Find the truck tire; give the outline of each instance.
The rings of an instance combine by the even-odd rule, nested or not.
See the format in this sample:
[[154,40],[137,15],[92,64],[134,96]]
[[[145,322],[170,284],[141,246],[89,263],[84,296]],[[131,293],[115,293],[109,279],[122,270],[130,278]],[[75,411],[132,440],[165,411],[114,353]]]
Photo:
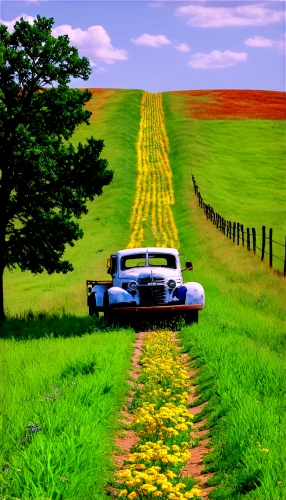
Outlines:
[[109,304],[109,300],[108,293],[107,290],[104,295],[103,303],[104,311],[104,318],[108,321],[112,321],[112,316]]
[[93,292],[89,295],[88,300],[88,306],[89,314],[90,316],[94,316],[98,317],[99,315],[98,311],[96,307],[96,302],[95,293]]
[[198,323],[198,315],[199,311],[197,310],[190,310],[192,311],[187,311],[184,316],[185,321],[186,325],[189,325],[193,323]]

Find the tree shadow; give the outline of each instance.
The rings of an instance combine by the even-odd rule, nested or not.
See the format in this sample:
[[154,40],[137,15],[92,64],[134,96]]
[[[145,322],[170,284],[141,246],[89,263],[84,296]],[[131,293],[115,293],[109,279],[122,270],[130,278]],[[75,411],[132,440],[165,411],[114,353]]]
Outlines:
[[159,317],[155,314],[149,314],[144,317],[140,314],[134,315],[122,315],[115,317],[109,320],[109,324],[111,324],[115,327],[133,328],[136,333],[144,331],[165,330],[179,331],[185,324],[185,320],[181,317],[172,317],[169,315]]
[[78,316],[72,314],[62,313],[55,313],[51,314],[43,312],[39,313],[34,313],[30,311],[27,313],[19,316],[9,317],[4,321],[0,323],[0,335],[2,339],[27,340],[46,338],[68,337],[81,336],[87,333],[91,334],[97,331],[106,332],[114,330],[114,325],[112,325],[102,317]]

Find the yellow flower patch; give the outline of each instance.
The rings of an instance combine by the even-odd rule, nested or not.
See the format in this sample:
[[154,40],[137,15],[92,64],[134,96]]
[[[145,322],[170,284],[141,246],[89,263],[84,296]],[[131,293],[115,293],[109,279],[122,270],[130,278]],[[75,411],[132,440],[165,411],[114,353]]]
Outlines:
[[141,118],[137,146],[137,154],[138,174],[135,199],[130,222],[132,232],[128,248],[142,247],[144,238],[144,227],[151,227],[156,247],[179,247],[178,234],[171,207],[174,203],[174,196],[172,184],[172,174],[168,156],[169,144],[166,132],[162,102],[162,95],[144,92],[141,103],[140,112]]
[[140,440],[130,454],[128,461],[124,469],[118,472],[121,490],[118,497],[143,499],[150,498],[172,499],[179,500],[200,497],[201,493],[200,489],[196,487],[190,487],[180,480],[180,471],[190,456],[189,450],[193,417],[186,406],[188,399],[188,377],[187,370],[181,362],[179,350],[173,341],[170,332],[160,331],[149,334],[144,343],[144,354],[141,359],[142,369],[140,377],[143,387],[137,396],[137,401],[142,401],[141,405],[134,411],[134,428]]

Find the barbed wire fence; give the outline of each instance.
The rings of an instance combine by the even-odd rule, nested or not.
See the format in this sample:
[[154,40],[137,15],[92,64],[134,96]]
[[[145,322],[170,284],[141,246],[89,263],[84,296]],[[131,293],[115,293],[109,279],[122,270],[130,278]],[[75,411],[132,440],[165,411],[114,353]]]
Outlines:
[[[262,226],[261,234],[254,228],[245,228],[244,225],[238,222],[234,222],[227,220],[215,211],[209,204],[205,203],[199,191],[198,185],[197,185],[194,177],[192,174],[192,179],[195,193],[198,198],[199,207],[203,209],[207,219],[221,232],[228,238],[238,245],[245,246],[248,251],[252,251],[255,255],[258,249],[261,253],[261,261],[264,261],[267,254],[269,257],[269,266],[273,269],[273,258],[277,259],[281,264],[284,276],[286,276],[286,235],[284,244],[273,239],[273,229],[269,228],[269,236],[266,236],[266,226]],[[280,257],[273,253],[274,244],[284,248],[284,258]],[[261,247],[258,246],[257,241],[261,241]],[[268,241],[268,252],[266,249],[266,241]],[[281,272],[281,266],[279,270],[275,265],[275,269]]]

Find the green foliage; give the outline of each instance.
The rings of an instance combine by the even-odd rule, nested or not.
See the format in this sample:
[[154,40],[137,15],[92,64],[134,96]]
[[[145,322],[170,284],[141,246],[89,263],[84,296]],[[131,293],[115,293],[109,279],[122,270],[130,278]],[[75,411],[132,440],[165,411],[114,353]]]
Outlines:
[[[282,444],[285,425],[285,377],[286,327],[286,294],[284,278],[277,276],[255,256],[234,245],[216,230],[205,218],[191,189],[193,164],[190,163],[190,152],[200,148],[200,159],[204,158],[208,150],[208,144],[200,125],[185,118],[181,113],[171,109],[170,102],[171,96],[164,95],[164,106],[167,130],[171,151],[170,157],[172,169],[176,203],[174,210],[181,245],[180,251],[193,261],[194,271],[185,274],[184,279],[198,281],[204,286],[206,295],[206,308],[199,313],[199,324],[182,329],[183,342],[191,357],[196,359],[196,366],[201,367],[199,378],[201,395],[200,401],[210,400],[205,412],[208,418],[214,451],[206,460],[206,469],[217,473],[211,483],[221,485],[210,494],[210,498],[267,500],[285,498],[285,472],[282,465],[286,460]],[[213,193],[218,192],[222,183],[219,176],[212,175]],[[271,172],[272,158],[261,153],[264,166]],[[280,144],[281,136],[277,125],[273,141]],[[259,190],[253,180],[252,191],[259,199]],[[236,177],[244,184],[243,171],[239,170]],[[222,148],[220,163],[226,165],[226,157]],[[193,143],[188,139],[193,133],[192,126],[197,134]],[[253,130],[265,124],[260,122],[253,122]],[[275,216],[269,204],[269,218]],[[249,128],[251,123],[243,123],[239,126]],[[230,130],[236,125],[229,123]],[[227,130],[225,121],[222,126]]]
[[[2,407],[4,417],[1,448],[1,461],[0,497],[5,498],[38,499],[42,498],[83,500],[88,498],[98,500],[109,498],[103,488],[112,478],[113,465],[111,459],[114,442],[114,430],[123,398],[129,388],[128,384],[123,382],[127,378],[134,337],[134,333],[129,330],[102,332],[92,330],[86,335],[82,329],[82,336],[71,338],[46,338],[24,341],[2,340],[2,347],[5,351],[5,360],[1,368],[1,381],[5,388],[5,398]],[[63,325],[67,330],[70,324],[63,318]]]
[[92,95],[88,90],[82,92],[68,87],[71,76],[87,80],[91,71],[87,58],[79,58],[77,48],[69,46],[68,36],[60,36],[56,39],[51,36],[53,20],[38,16],[32,25],[22,19],[15,24],[14,31],[11,35],[3,24],[0,28],[0,38],[2,58],[1,66],[0,119],[1,180],[0,191],[1,206],[0,241],[0,268],[1,276],[5,267],[12,268],[16,266],[40,274],[45,268],[48,273],[69,271],[74,268],[68,260],[61,260],[66,244],[72,245],[84,234],[75,220],[87,212],[86,202],[102,194],[102,187],[111,183],[113,173],[107,170],[107,161],[100,158],[104,142],[90,137],[85,145],[80,144],[76,147],[65,142],[71,138],[77,125],[88,122],[91,113],[83,108]]

